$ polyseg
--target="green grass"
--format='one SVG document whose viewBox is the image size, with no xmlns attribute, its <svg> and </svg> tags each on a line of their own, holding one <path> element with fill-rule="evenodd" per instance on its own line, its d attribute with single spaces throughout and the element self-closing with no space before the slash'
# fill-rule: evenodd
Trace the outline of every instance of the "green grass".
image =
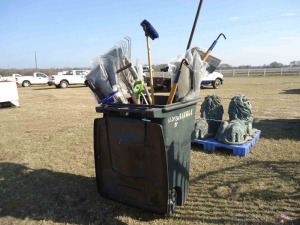
<svg viewBox="0 0 300 225">
<path fill-rule="evenodd" d="M 210 154 L 197 145 L 192 145 L 190 177 L 190 193 L 185 205 L 177 208 L 171 218 L 165 218 L 102 198 L 97 192 L 95 178 L 93 152 L 93 119 L 102 115 L 95 113 L 95 103 L 86 87 L 77 86 L 66 89 L 38 86 L 18 89 L 20 98 L 20 108 L 0 110 L 0 224 L 51 224 L 55 223 L 86 224 L 232 224 L 251 224 L 256 223 L 269 224 L 278 223 L 282 220 L 296 224 L 300 216 L 300 122 L 300 76 L 280 77 L 245 77 L 225 78 L 225 84 L 218 90 L 207 88 L 201 90 L 202 99 L 209 94 L 220 95 L 225 111 L 224 119 L 228 119 L 227 110 L 231 98 L 240 93 L 245 94 L 251 101 L 255 118 L 254 127 L 262 130 L 262 137 L 251 150 L 247 157 L 238 157 L 220 152 Z M 199 117 L 199 103 L 197 117 Z"/>
</svg>

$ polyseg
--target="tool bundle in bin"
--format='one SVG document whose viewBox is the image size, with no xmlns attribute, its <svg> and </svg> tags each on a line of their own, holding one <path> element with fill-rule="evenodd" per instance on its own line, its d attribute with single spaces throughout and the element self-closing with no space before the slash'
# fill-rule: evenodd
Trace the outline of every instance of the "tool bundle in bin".
<svg viewBox="0 0 300 225">
<path fill-rule="evenodd" d="M 111 103 L 136 104 L 140 103 L 140 97 L 143 104 L 147 104 L 150 99 L 150 95 L 146 87 L 144 87 L 143 77 L 142 73 L 140 69 L 137 71 L 132 65 L 130 58 L 130 47 L 126 46 L 122 42 L 117 45 L 104 54 L 100 54 L 94 59 L 93 64 L 93 68 L 87 76 L 85 81 L 86 85 L 90 87 L 98 103 L 109 102 Z M 139 60 L 137 60 L 137 68 L 141 68 Z M 127 44 L 129 46 L 132 44 Z"/>
<path fill-rule="evenodd" d="M 104 197 L 123 203 L 160 214 L 170 216 L 173 212 L 176 205 L 183 205 L 187 199 L 188 195 L 191 148 L 191 135 L 194 130 L 196 106 L 200 100 L 200 89 L 201 79 L 205 71 L 206 65 L 205 61 L 218 40 L 216 40 L 202 60 L 198 48 L 190 48 L 191 43 L 203 0 L 200 1 L 186 52 L 174 61 L 170 68 L 174 81 L 170 96 L 154 96 L 149 37 L 153 40 L 160 36 L 148 21 L 144 20 L 141 24 L 145 32 L 147 43 L 149 70 L 151 89 L 151 97 L 143 81 L 143 75 L 141 63 L 137 60 L 136 70 L 131 64 L 131 42 L 129 38 L 125 38 L 128 42 L 122 41 L 107 53 L 98 56 L 94 61 L 94 67 L 86 78 L 86 83 L 91 89 L 99 102 L 112 102 L 121 104 L 102 104 L 95 109 L 99 113 L 103 113 L 103 117 L 95 119 L 94 128 L 94 152 L 98 192 Z M 177 92 L 177 98 L 173 99 Z"/>
</svg>

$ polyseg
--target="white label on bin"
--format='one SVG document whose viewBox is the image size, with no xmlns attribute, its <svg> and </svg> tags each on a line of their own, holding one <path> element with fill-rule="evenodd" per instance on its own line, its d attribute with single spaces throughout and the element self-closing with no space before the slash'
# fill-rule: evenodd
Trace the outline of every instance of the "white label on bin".
<svg viewBox="0 0 300 225">
<path fill-rule="evenodd" d="M 174 122 L 174 127 L 175 129 L 178 125 L 178 121 L 183 120 L 186 118 L 187 118 L 193 115 L 193 109 L 189 109 L 191 110 L 188 110 L 179 114 L 178 116 L 169 117 L 168 119 L 168 123 L 170 123 Z"/>
</svg>

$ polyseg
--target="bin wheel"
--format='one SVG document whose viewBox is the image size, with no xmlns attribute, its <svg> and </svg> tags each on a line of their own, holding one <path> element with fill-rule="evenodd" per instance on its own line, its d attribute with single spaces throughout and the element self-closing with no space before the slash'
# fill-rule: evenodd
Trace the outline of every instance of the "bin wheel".
<svg viewBox="0 0 300 225">
<path fill-rule="evenodd" d="M 166 214 L 167 217 L 170 217 L 173 213 L 176 206 L 177 198 L 177 193 L 175 189 L 171 190 L 169 192 L 168 209 L 168 210 Z"/>
</svg>

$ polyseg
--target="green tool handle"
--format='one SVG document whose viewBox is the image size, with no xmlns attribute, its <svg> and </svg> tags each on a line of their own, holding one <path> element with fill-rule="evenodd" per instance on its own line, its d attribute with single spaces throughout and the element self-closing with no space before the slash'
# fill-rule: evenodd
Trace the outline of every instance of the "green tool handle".
<svg viewBox="0 0 300 225">
<path fill-rule="evenodd" d="M 135 93 L 136 98 L 138 102 L 139 105 L 139 103 L 140 97 L 142 92 L 144 88 L 144 82 L 142 81 L 136 81 L 134 84 L 133 88 L 133 92 Z M 138 90 L 137 88 L 138 84 L 140 86 Z"/>
</svg>

